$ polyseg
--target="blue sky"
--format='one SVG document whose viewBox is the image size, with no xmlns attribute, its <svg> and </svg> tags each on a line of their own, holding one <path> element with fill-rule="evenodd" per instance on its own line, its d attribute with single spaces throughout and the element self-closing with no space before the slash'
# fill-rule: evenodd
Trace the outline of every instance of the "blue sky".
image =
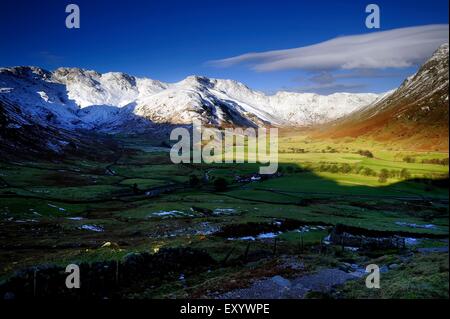
<svg viewBox="0 0 450 319">
<path fill-rule="evenodd" d="M 267 1 L 261 0 L 235 1 L 231 0 L 149 1 L 130 0 L 126 1 L 80 0 L 65 1 L 49 0 L 34 1 L 24 0 L 0 0 L 0 66 L 35 65 L 51 70 L 60 66 L 77 67 L 96 70 L 100 72 L 119 71 L 169 82 L 178 81 L 191 74 L 238 80 L 253 88 L 272 93 L 278 90 L 311 91 L 326 94 L 338 91 L 361 92 L 382 92 L 398 86 L 404 78 L 415 71 L 419 62 L 401 67 L 379 67 L 344 70 L 337 67 L 318 69 L 297 67 L 263 71 L 239 62 L 225 67 L 212 64 L 207 61 L 225 59 L 252 52 L 262 52 L 304 47 L 339 37 L 376 32 L 365 27 L 365 6 L 370 3 L 377 3 L 381 9 L 381 31 L 407 27 L 435 24 L 448 24 L 448 0 L 328 1 Z M 69 29 L 65 28 L 65 6 L 70 3 L 78 4 L 81 11 L 81 29 Z"/>
</svg>

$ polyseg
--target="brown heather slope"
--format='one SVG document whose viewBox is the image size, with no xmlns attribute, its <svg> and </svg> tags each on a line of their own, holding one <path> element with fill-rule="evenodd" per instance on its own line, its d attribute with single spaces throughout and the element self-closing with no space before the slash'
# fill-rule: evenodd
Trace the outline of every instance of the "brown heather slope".
<svg viewBox="0 0 450 319">
<path fill-rule="evenodd" d="M 419 70 L 416 74 L 407 79 L 397 90 L 381 98 L 365 108 L 346 117 L 313 130 L 312 137 L 325 138 L 362 137 L 382 142 L 397 143 L 419 150 L 429 150 L 448 151 L 449 147 L 449 103 L 448 99 L 449 79 L 449 67 L 448 44 L 443 44 L 434 54 Z"/>
</svg>

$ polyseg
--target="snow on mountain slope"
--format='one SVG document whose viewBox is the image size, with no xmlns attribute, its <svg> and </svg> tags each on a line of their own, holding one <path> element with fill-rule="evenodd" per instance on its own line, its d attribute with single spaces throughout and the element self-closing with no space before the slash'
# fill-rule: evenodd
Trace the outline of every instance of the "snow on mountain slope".
<svg viewBox="0 0 450 319">
<path fill-rule="evenodd" d="M 253 107 L 262 109 L 266 112 L 276 117 L 280 122 L 292 125 L 308 125 L 326 122 L 332 120 L 342 117 L 371 103 L 377 99 L 378 95 L 369 93 L 356 94 L 348 93 L 337 93 L 326 96 L 311 93 L 279 92 L 274 95 L 268 96 L 261 92 L 253 91 L 241 83 L 230 80 L 212 80 L 215 89 L 234 99 L 235 101 L 245 103 Z"/>
<path fill-rule="evenodd" d="M 96 72 L 73 68 L 59 68 L 53 74 L 53 79 L 57 82 L 64 84 L 67 88 L 69 98 L 82 108 L 94 105 L 105 105 L 109 106 L 122 107 L 135 101 L 139 98 L 154 94 L 166 89 L 168 85 L 161 82 L 148 79 L 140 79 L 123 73 L 113 72 L 102 74 Z"/>
<path fill-rule="evenodd" d="M 57 125 L 62 124 L 68 126 L 80 122 L 76 113 L 80 106 L 68 99 L 65 86 L 51 80 L 53 74 L 39 68 L 31 67 L 16 67 L 14 68 L 6 68 L 0 69 L 0 99 L 13 104 L 19 107 L 22 113 L 26 114 L 31 118 L 42 124 L 53 124 Z"/>
<path fill-rule="evenodd" d="M 281 126 L 302 126 L 325 122 L 339 118 L 363 107 L 374 101 L 378 96 L 374 94 L 360 94 L 338 93 L 327 96 L 285 92 L 280 92 L 271 96 L 250 89 L 242 83 L 230 80 L 209 79 L 205 77 L 191 76 L 177 83 L 170 84 L 144 78 L 137 78 L 123 73 L 113 72 L 103 74 L 76 68 L 59 68 L 52 73 L 36 67 L 0 68 L 0 99 L 19 106 L 22 112 L 31 117 L 40 124 L 58 126 L 70 129 L 94 129 L 104 131 L 143 130 L 154 123 L 189 124 L 195 118 L 212 125 L 256 126 L 267 124 Z"/>
<path fill-rule="evenodd" d="M 151 119 L 156 122 L 168 122 L 178 124 L 186 124 L 191 122 L 194 117 L 207 124 L 216 125 L 227 123 L 239 126 L 249 126 L 261 124 L 278 124 L 278 120 L 274 117 L 259 109 L 248 105 L 242 102 L 235 101 L 225 94 L 214 90 L 214 81 L 204 77 L 190 76 L 180 82 L 170 85 L 168 89 L 138 101 L 135 114 Z"/>
</svg>

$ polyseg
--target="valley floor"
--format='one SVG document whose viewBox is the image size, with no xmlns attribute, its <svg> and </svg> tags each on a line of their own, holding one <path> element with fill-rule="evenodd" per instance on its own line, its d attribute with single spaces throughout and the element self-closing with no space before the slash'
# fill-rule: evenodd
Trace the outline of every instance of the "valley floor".
<svg viewBox="0 0 450 319">
<path fill-rule="evenodd" d="M 94 161 L 72 158 L 50 162 L 24 160 L 0 164 L 0 292 L 2 297 L 51 296 L 62 289 L 52 291 L 43 279 L 60 275 L 68 263 L 82 264 L 92 273 L 102 271 L 104 282 L 90 278 L 90 290 L 81 292 L 86 297 L 147 298 L 231 298 L 246 297 L 281 298 L 448 298 L 448 238 L 449 222 L 448 199 L 448 153 L 407 151 L 359 141 L 319 142 L 300 136 L 286 136 L 280 140 L 279 173 L 266 179 L 257 174 L 259 166 L 255 164 L 173 165 L 167 149 L 137 138 L 117 139 L 125 147 L 106 160 Z M 376 262 L 382 269 L 382 289 L 370 292 L 364 285 L 364 266 Z M 358 238 L 360 244 L 352 245 L 332 240 L 328 237 L 342 227 L 351 238 Z M 384 247 L 372 245 L 386 238 L 388 243 Z M 401 238 L 403 245 L 390 245 L 395 238 Z M 217 180 L 225 181 L 219 188 Z"/>
</svg>

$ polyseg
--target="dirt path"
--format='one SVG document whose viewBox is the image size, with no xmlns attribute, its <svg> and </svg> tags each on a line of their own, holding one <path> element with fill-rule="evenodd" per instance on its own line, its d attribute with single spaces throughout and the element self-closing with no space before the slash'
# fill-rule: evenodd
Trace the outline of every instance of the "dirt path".
<svg viewBox="0 0 450 319">
<path fill-rule="evenodd" d="M 321 269 L 317 272 L 288 279 L 278 275 L 270 278 L 266 278 L 255 281 L 250 287 L 233 290 L 222 294 L 216 297 L 218 299 L 304 299 L 311 292 L 328 293 L 332 292 L 335 287 L 340 286 L 351 280 L 355 280 L 360 279 L 366 276 L 365 267 L 358 265 L 354 265 L 351 272 L 347 272 L 338 268 L 331 268 Z M 420 248 L 417 250 L 418 254 L 437 253 L 448 253 L 449 246 L 440 247 Z M 384 264 L 379 270 L 383 273 L 389 272 L 392 269 Z M 404 264 L 411 260 L 412 256 L 410 255 L 402 260 Z"/>
<path fill-rule="evenodd" d="M 313 274 L 301 276 L 293 279 L 287 279 L 281 276 L 276 276 L 254 282 L 250 287 L 231 291 L 218 296 L 218 299 L 300 299 L 304 298 L 308 292 L 317 292 L 326 293 L 331 291 L 333 287 L 341 285 L 348 281 L 361 278 L 365 273 L 360 269 L 350 273 L 337 269 L 333 268 L 331 269 L 323 269 Z"/>
</svg>

